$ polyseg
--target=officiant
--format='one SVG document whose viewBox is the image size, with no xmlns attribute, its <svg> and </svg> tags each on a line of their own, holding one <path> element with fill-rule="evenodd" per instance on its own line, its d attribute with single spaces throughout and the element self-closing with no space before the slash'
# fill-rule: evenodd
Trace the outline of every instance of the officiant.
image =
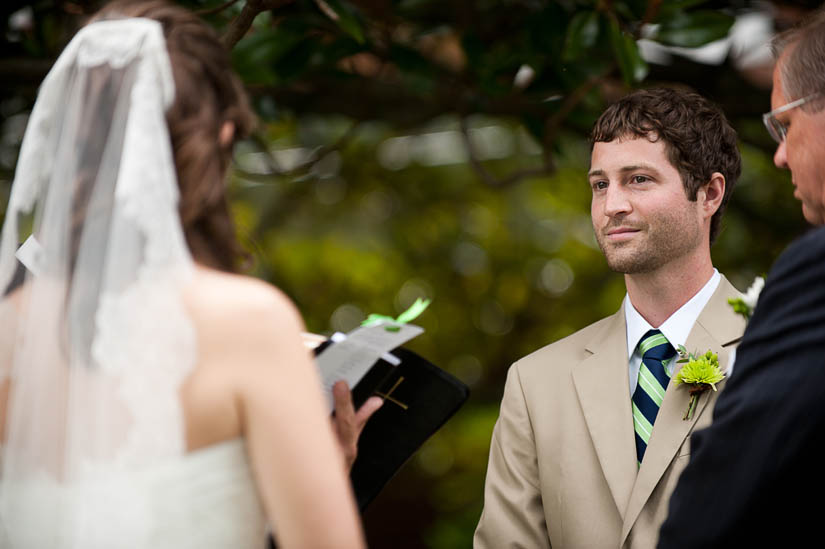
<svg viewBox="0 0 825 549">
<path fill-rule="evenodd" d="M 790 245 L 773 266 L 737 353 L 735 373 L 719 399 L 711 427 L 693 435 L 693 455 L 675 491 L 659 547 L 668 548 L 722 547 L 726 546 L 795 547 L 821 543 L 821 508 L 810 501 L 825 490 L 820 451 L 825 443 L 825 363 L 825 228 L 817 228 Z M 763 116 L 767 130 L 777 143 L 774 164 L 791 171 L 795 197 L 801 202 L 803 215 L 811 225 L 825 225 L 825 24 L 825 10 L 821 9 L 800 27 L 778 35 L 771 46 L 777 61 L 774 71 L 771 110 Z"/>
</svg>

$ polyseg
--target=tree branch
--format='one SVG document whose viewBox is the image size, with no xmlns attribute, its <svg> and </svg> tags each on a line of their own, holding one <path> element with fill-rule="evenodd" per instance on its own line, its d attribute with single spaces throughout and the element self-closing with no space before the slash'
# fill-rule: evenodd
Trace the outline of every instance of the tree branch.
<svg viewBox="0 0 825 549">
<path fill-rule="evenodd" d="M 425 93 L 418 93 L 400 84 L 359 77 L 347 76 L 310 75 L 300 81 L 278 86 L 255 85 L 248 87 L 251 95 L 271 97 L 276 103 L 296 113 L 335 114 L 362 121 L 380 119 L 388 122 L 401 129 L 415 127 L 437 116 L 447 113 L 483 112 L 488 115 L 515 117 L 529 116 L 544 119 L 549 111 L 548 105 L 520 93 L 497 97 L 490 97 L 457 81 L 444 78 L 439 81 L 436 88 Z"/>
<path fill-rule="evenodd" d="M 616 67 L 612 66 L 603 73 L 591 77 L 567 95 L 558 111 L 551 116 L 547 118 L 542 146 L 543 154 L 543 164 L 542 168 L 527 169 L 514 172 L 502 179 L 497 178 L 486 169 L 478 159 L 474 146 L 470 138 L 466 118 L 462 116 L 460 120 L 461 131 L 468 152 L 469 162 L 472 168 L 487 185 L 500 188 L 514 184 L 527 177 L 552 174 L 555 170 L 555 164 L 552 157 L 552 146 L 556 139 L 558 131 L 565 120 L 596 84 L 602 81 Z"/>
<path fill-rule="evenodd" d="M 557 136 L 558 130 L 567 117 L 584 98 L 596 84 L 602 81 L 615 67 L 611 66 L 608 70 L 601 74 L 595 75 L 589 78 L 577 88 L 567 95 L 558 111 L 548 118 L 545 124 L 545 130 L 543 144 L 545 155 L 549 155 L 550 149 Z"/>
<path fill-rule="evenodd" d="M 221 38 L 225 47 L 230 50 L 235 46 L 251 27 L 251 26 L 258 14 L 267 10 L 277 9 L 294 2 L 294 0 L 247 0 L 240 14 L 230 23 L 229 27 Z"/>
<path fill-rule="evenodd" d="M 200 16 L 204 16 L 211 15 L 218 13 L 230 7 L 238 2 L 238 0 L 230 0 L 219 6 L 198 10 L 195 13 Z"/>
<path fill-rule="evenodd" d="M 544 175 L 548 175 L 554 172 L 555 168 L 551 159 L 549 163 L 547 161 L 550 155 L 545 155 L 545 164 L 540 168 L 536 168 L 520 170 L 515 171 L 500 179 L 488 171 L 479 160 L 476 151 L 469 134 L 469 130 L 466 117 L 460 116 L 460 126 L 461 132 L 468 154 L 468 159 L 471 166 L 482 181 L 489 186 L 495 188 L 502 188 L 513 185 L 528 177 Z"/>
<path fill-rule="evenodd" d="M 329 19 L 336 22 L 340 19 L 338 14 L 323 0 L 315 0 L 315 4 L 318 6 L 319 10 L 323 12 Z"/>
<path fill-rule="evenodd" d="M 302 175 L 308 171 L 316 164 L 332 152 L 338 151 L 344 148 L 354 136 L 359 125 L 357 122 L 352 124 L 342 136 L 334 143 L 316 148 L 305 162 L 293 168 L 282 173 L 282 175 L 293 177 L 298 175 Z"/>
<path fill-rule="evenodd" d="M 355 122 L 336 142 L 315 149 L 308 160 L 289 170 L 278 170 L 268 174 L 251 174 L 236 168 L 237 173 L 248 180 L 264 183 L 271 183 L 273 177 L 294 177 L 302 175 L 309 171 L 312 167 L 332 152 L 342 149 L 354 136 L 359 124 Z M 250 239 L 257 240 L 269 226 L 269 219 L 280 218 L 280 212 L 286 209 L 304 190 L 301 186 L 293 185 L 284 193 L 280 194 L 271 202 L 262 208 L 258 223 L 252 232 Z M 260 152 L 264 153 L 268 158 L 267 164 L 271 167 L 278 167 L 278 162 L 265 145 Z"/>
<path fill-rule="evenodd" d="M 266 164 L 268 177 L 272 175 L 279 175 L 284 172 L 280 164 L 271 152 L 267 142 L 263 136 L 258 132 L 254 132 L 250 137 L 250 140 L 256 145 L 258 152 L 262 154 Z"/>
<path fill-rule="evenodd" d="M 278 161 L 269 149 L 265 140 L 259 134 L 253 134 L 250 138 L 257 147 L 259 153 L 263 155 L 267 168 L 267 173 L 255 173 L 244 170 L 235 166 L 235 172 L 245 179 L 260 183 L 271 183 L 274 177 L 295 177 L 303 175 L 328 155 L 345 147 L 355 134 L 358 124 L 356 123 L 351 126 L 337 141 L 331 144 L 318 147 L 311 153 L 310 157 L 299 165 L 287 170 L 283 169 Z"/>
<path fill-rule="evenodd" d="M 647 4 L 645 12 L 641 22 L 640 21 L 639 28 L 640 30 L 645 25 L 654 21 L 658 15 L 662 2 L 662 0 L 649 0 Z"/>
<path fill-rule="evenodd" d="M 258 152 L 263 154 L 269 171 L 265 174 L 258 174 L 237 170 L 243 176 L 256 181 L 264 181 L 268 178 L 277 177 L 294 177 L 302 175 L 309 171 L 312 167 L 333 152 L 343 149 L 353 137 L 359 124 L 356 122 L 351 125 L 338 140 L 333 143 L 315 148 L 307 159 L 299 165 L 287 170 L 282 169 L 278 161 L 269 149 L 265 140 L 260 136 L 256 134 L 252 136 L 252 140 L 258 148 Z"/>
</svg>

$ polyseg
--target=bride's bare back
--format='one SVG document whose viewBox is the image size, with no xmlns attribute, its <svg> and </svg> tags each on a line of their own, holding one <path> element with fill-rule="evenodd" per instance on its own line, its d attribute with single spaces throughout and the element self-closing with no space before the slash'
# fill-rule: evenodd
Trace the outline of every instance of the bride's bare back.
<svg viewBox="0 0 825 549">
<path fill-rule="evenodd" d="M 196 330 L 199 353 L 195 368 L 182 387 L 181 396 L 185 418 L 187 446 L 192 451 L 240 436 L 245 437 L 251 462 L 267 512 L 283 546 L 298 547 L 350 546 L 360 535 L 344 471 L 344 461 L 336 444 L 320 390 L 320 379 L 301 338 L 303 323 L 293 304 L 276 288 L 255 279 L 198 267 L 183 297 Z"/>
<path fill-rule="evenodd" d="M 182 385 L 180 393 L 188 452 L 194 452 L 236 439 L 243 440 L 262 503 L 281 544 L 288 547 L 357 547 L 363 545 L 357 516 L 346 477 L 343 458 L 336 443 L 320 389 L 320 379 L 301 338 L 303 323 L 295 307 L 286 296 L 274 287 L 256 279 L 197 266 L 183 294 L 184 303 L 195 330 L 198 352 L 195 366 Z M 0 336 L 0 362 L 10 364 L 14 350 L 15 318 L 19 318 L 27 289 L 24 285 L 1 301 L 0 317 L 5 329 Z M 10 380 L 6 377 L 0 384 L 0 435 L 4 436 Z"/>
</svg>

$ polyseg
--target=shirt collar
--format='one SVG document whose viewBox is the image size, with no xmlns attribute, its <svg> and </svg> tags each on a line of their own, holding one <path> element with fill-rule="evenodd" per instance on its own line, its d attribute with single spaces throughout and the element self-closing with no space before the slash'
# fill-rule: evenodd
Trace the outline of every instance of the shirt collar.
<svg viewBox="0 0 825 549">
<path fill-rule="evenodd" d="M 718 286 L 721 276 L 715 268 L 713 274 L 703 287 L 688 301 L 668 318 L 658 328 L 675 349 L 680 345 L 684 345 L 691 330 L 701 312 Z M 624 301 L 627 341 L 628 359 L 633 355 L 640 340 L 645 333 L 653 328 L 637 311 L 626 294 Z"/>
</svg>

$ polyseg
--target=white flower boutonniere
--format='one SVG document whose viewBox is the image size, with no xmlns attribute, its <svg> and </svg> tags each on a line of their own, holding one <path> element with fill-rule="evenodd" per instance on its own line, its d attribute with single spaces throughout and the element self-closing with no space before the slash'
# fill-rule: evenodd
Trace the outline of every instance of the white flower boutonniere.
<svg viewBox="0 0 825 549">
<path fill-rule="evenodd" d="M 752 284 L 742 298 L 732 298 L 727 301 L 733 308 L 735 313 L 742 315 L 747 322 L 752 315 L 757 303 L 761 292 L 765 284 L 765 279 L 759 276 L 754 279 Z"/>
</svg>

